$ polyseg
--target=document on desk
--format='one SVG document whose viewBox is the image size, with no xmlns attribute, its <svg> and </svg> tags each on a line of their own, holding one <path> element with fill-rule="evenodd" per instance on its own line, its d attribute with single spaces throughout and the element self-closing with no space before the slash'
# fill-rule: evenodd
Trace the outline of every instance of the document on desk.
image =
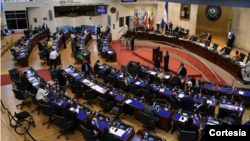
<svg viewBox="0 0 250 141">
<path fill-rule="evenodd" d="M 158 91 L 163 92 L 164 92 L 164 89 L 162 88 Z"/>
<path fill-rule="evenodd" d="M 124 76 L 122 75 L 118 76 L 121 78 Z"/>
<path fill-rule="evenodd" d="M 79 109 L 76 109 L 72 107 L 71 106 L 70 111 L 71 111 L 75 110 L 78 114 L 79 113 Z"/>
<path fill-rule="evenodd" d="M 67 68 L 65 71 L 68 72 L 66 71 L 70 71 L 70 68 Z"/>
<path fill-rule="evenodd" d="M 208 122 L 206 125 L 216 125 L 216 124 Z"/>
<path fill-rule="evenodd" d="M 138 81 L 134 84 L 139 85 L 141 83 Z"/>
<path fill-rule="evenodd" d="M 165 75 L 165 78 L 168 79 L 170 78 L 170 75 Z"/>
<path fill-rule="evenodd" d="M 73 76 L 77 76 L 79 74 L 75 73 L 74 72 Z"/>
<path fill-rule="evenodd" d="M 244 95 L 244 91 L 239 91 L 240 96 L 241 95 Z"/>
<path fill-rule="evenodd" d="M 109 54 L 114 53 L 112 51 L 108 51 Z"/>
<path fill-rule="evenodd" d="M 212 105 L 212 101 L 211 100 L 207 100 L 207 104 L 208 104 Z"/>
<path fill-rule="evenodd" d="M 34 83 L 31 85 L 35 86 L 39 84 L 38 82 Z"/>
<path fill-rule="evenodd" d="M 179 120 L 179 121 L 184 122 L 186 122 L 188 118 L 183 116 L 181 116 Z"/>
<path fill-rule="evenodd" d="M 98 67 L 101 68 L 103 68 L 103 66 Z"/>
<path fill-rule="evenodd" d="M 158 74 L 156 72 L 151 72 L 150 74 L 154 75 Z"/>
<path fill-rule="evenodd" d="M 124 102 L 127 104 L 128 104 L 132 102 L 133 101 L 129 99 Z"/>
<path fill-rule="evenodd" d="M 184 97 L 184 94 L 178 94 L 180 95 L 177 97 L 182 98 Z"/>
<path fill-rule="evenodd" d="M 121 137 L 125 132 L 124 130 L 115 128 L 116 127 L 112 127 L 109 129 L 110 133 L 111 133 L 117 136 Z M 114 131 L 117 130 L 116 132 Z"/>
</svg>

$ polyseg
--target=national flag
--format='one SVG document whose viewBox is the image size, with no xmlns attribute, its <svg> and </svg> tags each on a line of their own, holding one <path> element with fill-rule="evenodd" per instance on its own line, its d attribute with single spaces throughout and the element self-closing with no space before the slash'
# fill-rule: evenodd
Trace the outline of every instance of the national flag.
<svg viewBox="0 0 250 141">
<path fill-rule="evenodd" d="M 137 10 L 136 13 L 136 23 L 135 21 L 137 27 L 139 24 L 139 10 Z"/>
<path fill-rule="evenodd" d="M 139 10 L 139 25 L 144 25 L 144 17 L 142 12 L 144 11 Z"/>
<path fill-rule="evenodd" d="M 168 2 L 165 2 L 165 7 L 164 8 L 162 21 L 161 26 L 164 33 L 165 34 L 164 24 L 167 23 L 167 18 L 168 6 Z"/>
<path fill-rule="evenodd" d="M 148 18 L 147 14 L 148 16 L 147 10 L 145 10 L 144 15 L 144 25 L 147 26 L 147 22 L 148 24 L 147 20 L 148 22 Z"/>
<path fill-rule="evenodd" d="M 153 27 L 153 8 L 150 13 L 149 26 L 150 29 L 154 28 Z"/>
</svg>

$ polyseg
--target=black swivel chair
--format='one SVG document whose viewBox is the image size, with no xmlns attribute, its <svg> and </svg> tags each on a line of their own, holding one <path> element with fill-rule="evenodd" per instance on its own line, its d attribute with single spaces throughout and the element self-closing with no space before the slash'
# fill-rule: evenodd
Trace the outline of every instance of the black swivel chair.
<svg viewBox="0 0 250 141">
<path fill-rule="evenodd" d="M 42 104 L 39 104 L 40 109 L 41 107 L 42 114 L 50 118 L 49 119 L 47 122 L 44 122 L 41 124 L 43 125 L 47 123 L 48 123 L 47 129 L 49 129 L 50 124 L 54 122 L 54 120 L 52 120 L 52 118 L 54 115 L 55 111 L 53 111 L 50 107 L 50 106 Z"/>
<path fill-rule="evenodd" d="M 135 69 L 129 69 L 129 71 L 132 76 L 136 76 L 136 72 Z"/>
<path fill-rule="evenodd" d="M 39 55 L 40 59 L 44 61 L 44 62 L 41 63 L 41 65 L 47 64 L 47 59 L 45 53 L 43 51 L 39 51 Z"/>
<path fill-rule="evenodd" d="M 66 140 L 68 140 L 68 134 L 74 134 L 74 132 L 70 131 L 69 130 L 69 129 L 72 125 L 72 121 L 66 121 L 66 120 L 65 118 L 60 116 L 54 115 L 55 121 L 56 126 L 64 130 L 59 130 L 60 133 L 62 133 L 58 136 L 57 137 L 58 140 L 60 136 L 64 135 L 66 136 Z"/>
<path fill-rule="evenodd" d="M 210 41 L 208 40 L 205 41 L 205 46 L 211 47 L 210 46 Z"/>
<path fill-rule="evenodd" d="M 205 33 L 200 33 L 200 35 L 198 39 L 200 40 L 201 43 L 201 40 L 205 38 Z"/>
<path fill-rule="evenodd" d="M 146 72 L 141 71 L 141 76 L 143 79 L 147 79 L 147 75 Z"/>
<path fill-rule="evenodd" d="M 13 82 L 20 81 L 21 79 L 18 69 L 14 68 L 15 69 L 8 70 L 9 74 L 10 77 Z M 13 89 L 15 87 L 17 86 L 14 84 L 12 84 Z"/>
<path fill-rule="evenodd" d="M 176 82 L 172 81 L 169 80 L 168 82 L 168 86 L 172 87 L 172 88 L 176 87 L 180 87 L 179 86 Z"/>
<path fill-rule="evenodd" d="M 128 91 L 128 87 L 126 85 L 124 81 L 118 80 L 119 87 L 124 91 L 127 92 Z"/>
<path fill-rule="evenodd" d="M 214 43 L 213 47 L 214 51 L 216 51 L 219 45 L 220 44 Z"/>
<path fill-rule="evenodd" d="M 124 102 L 121 104 L 119 103 L 116 105 L 120 107 L 114 107 L 110 110 L 110 114 L 115 115 L 115 118 L 119 120 L 120 122 L 122 117 L 124 120 L 125 116 L 124 118 L 125 110 L 125 102 Z"/>
<path fill-rule="evenodd" d="M 38 116 L 40 112 L 40 108 L 39 105 L 40 104 L 37 100 L 35 96 L 36 95 L 34 95 L 30 93 L 29 92 L 29 96 L 31 96 L 32 101 L 35 106 L 35 110 L 30 111 L 33 113 L 34 111 L 38 111 Z"/>
<path fill-rule="evenodd" d="M 100 76 L 104 81 L 106 84 L 107 80 L 105 74 L 103 71 L 100 71 Z"/>
<path fill-rule="evenodd" d="M 107 110 L 108 111 L 111 107 L 110 103 L 107 103 L 106 100 L 98 96 L 99 97 L 97 97 L 99 101 L 99 105 L 103 110 L 98 111 L 100 112 L 104 112 L 105 114 Z"/>
<path fill-rule="evenodd" d="M 15 85 L 17 89 L 17 90 L 24 91 L 25 89 L 23 83 L 20 81 L 15 81 Z"/>
<path fill-rule="evenodd" d="M 245 57 L 247 55 L 241 52 L 240 55 L 241 59 L 240 60 L 242 63 Z"/>
<path fill-rule="evenodd" d="M 140 89 L 136 88 L 138 87 L 132 84 L 129 84 L 129 93 L 130 93 L 136 96 L 140 96 Z"/>
<path fill-rule="evenodd" d="M 244 100 L 243 104 L 246 106 L 249 106 L 250 104 L 250 96 L 245 95 L 241 95 L 241 100 Z"/>
<path fill-rule="evenodd" d="M 207 112 L 210 106 L 210 104 L 208 104 L 206 110 L 203 112 L 201 112 L 199 113 L 203 115 L 203 117 L 207 117 Z"/>
<path fill-rule="evenodd" d="M 169 33 L 171 32 L 167 31 L 166 30 L 165 35 L 169 36 L 171 34 Z"/>
<path fill-rule="evenodd" d="M 113 77 L 109 76 L 107 76 L 107 77 L 109 84 L 115 87 L 119 86 L 117 84 L 117 79 Z"/>
<path fill-rule="evenodd" d="M 156 103 L 163 104 L 161 105 L 167 104 L 167 100 L 165 99 L 155 99 Z"/>
<path fill-rule="evenodd" d="M 183 32 L 186 30 L 183 28 L 182 27 L 180 31 Z"/>
<path fill-rule="evenodd" d="M 104 55 L 104 61 L 102 62 L 112 61 L 112 59 L 110 55 L 109 56 L 108 52 L 105 52 Z"/>
<path fill-rule="evenodd" d="M 189 37 L 189 33 L 191 31 L 188 29 L 186 29 L 186 32 Z"/>
<path fill-rule="evenodd" d="M 180 107 L 180 105 L 177 105 L 175 101 L 170 97 L 169 98 L 170 102 L 169 100 L 171 108 L 171 109 L 177 111 L 178 111 L 178 110 Z"/>
<path fill-rule="evenodd" d="M 174 32 L 174 37 L 177 38 L 179 37 L 179 33 L 178 32 Z"/>
<path fill-rule="evenodd" d="M 96 92 L 95 91 L 91 89 L 91 90 L 84 91 L 86 92 L 82 95 L 84 95 L 84 99 L 88 101 L 89 102 L 82 103 L 84 104 L 88 104 L 88 105 L 93 107 L 92 103 L 93 104 L 97 104 L 95 102 L 91 102 L 91 100 L 96 99 Z"/>
<path fill-rule="evenodd" d="M 197 141 L 198 137 L 197 136 L 197 132 L 195 131 L 191 131 L 179 130 L 177 134 L 179 141 Z"/>
<path fill-rule="evenodd" d="M 92 137 L 92 132 L 91 134 L 90 130 L 86 129 L 83 125 L 80 125 L 80 130 L 82 134 L 84 139 L 86 140 L 84 141 L 95 141 L 95 139 L 96 139 L 98 134 L 97 134 L 93 136 Z"/>
<path fill-rule="evenodd" d="M 194 36 L 192 41 L 195 42 L 197 42 L 198 38 L 197 36 Z"/>
<path fill-rule="evenodd" d="M 199 94 L 200 92 L 200 87 L 190 87 L 190 91 L 194 93 L 192 94 Z"/>
<path fill-rule="evenodd" d="M 75 94 L 74 98 L 75 96 L 77 100 L 79 103 L 79 97 L 83 95 L 82 91 L 83 90 L 79 89 L 78 85 L 70 85 L 71 91 L 74 95 Z"/>
<path fill-rule="evenodd" d="M 22 100 L 22 103 L 17 105 L 16 106 L 17 109 L 19 105 L 20 107 L 21 105 L 20 109 L 23 110 L 21 109 L 25 106 L 31 107 L 29 106 L 30 102 L 25 103 L 24 101 L 28 98 L 28 93 L 24 92 L 20 90 L 18 90 L 12 89 L 13 93 L 14 91 L 15 96 L 18 100 Z"/>
<path fill-rule="evenodd" d="M 150 92 L 146 90 L 142 89 L 141 90 L 142 97 L 143 95 L 144 97 L 146 101 L 146 102 L 150 102 L 151 101 L 155 99 L 153 98 L 155 98 L 153 94 L 150 94 Z"/>
<path fill-rule="evenodd" d="M 155 134 L 156 132 L 154 128 L 155 122 L 151 120 L 151 117 L 150 116 L 146 114 L 141 111 L 140 112 L 140 122 L 143 123 L 143 130 L 150 131 L 150 130 L 154 132 Z"/>
<path fill-rule="evenodd" d="M 155 31 L 156 34 L 160 34 L 160 31 L 159 30 L 155 30 Z"/>
<path fill-rule="evenodd" d="M 152 80 L 156 83 L 160 84 L 161 83 L 161 79 L 157 76 L 154 76 L 154 80 Z"/>
<path fill-rule="evenodd" d="M 50 73 L 51 79 L 54 83 L 53 86 L 54 84 L 56 88 L 57 87 L 58 81 L 58 79 L 57 74 L 58 70 L 50 70 Z"/>
<path fill-rule="evenodd" d="M 213 96 L 216 95 L 217 97 L 218 93 L 217 90 L 212 90 L 208 89 L 206 90 L 202 90 L 202 93 L 209 96 Z"/>
</svg>

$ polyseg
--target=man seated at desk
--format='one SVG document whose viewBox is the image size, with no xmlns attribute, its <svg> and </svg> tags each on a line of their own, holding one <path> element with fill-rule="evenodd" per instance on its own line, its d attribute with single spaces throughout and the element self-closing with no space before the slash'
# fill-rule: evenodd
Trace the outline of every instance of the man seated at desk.
<svg viewBox="0 0 250 141">
<path fill-rule="evenodd" d="M 68 102 L 65 109 L 64 110 L 63 108 L 62 115 L 68 123 L 70 121 L 72 120 L 73 124 L 71 128 L 68 130 L 73 131 L 74 131 L 77 126 L 77 122 L 76 117 L 77 119 L 77 113 L 75 109 L 72 111 L 70 110 L 71 106 L 70 102 L 69 104 Z"/>
<path fill-rule="evenodd" d="M 114 102 L 116 95 L 117 94 L 111 95 L 110 92 L 111 92 L 109 87 L 106 88 L 107 91 L 105 93 L 105 101 L 109 104 L 114 105 L 115 102 Z"/>
<path fill-rule="evenodd" d="M 78 58 L 80 62 L 83 63 L 84 59 L 84 53 L 83 53 L 80 51 L 78 51 L 77 56 L 77 60 Z"/>
<path fill-rule="evenodd" d="M 194 122 L 193 118 L 189 117 L 187 121 L 186 121 L 184 126 L 182 130 L 187 131 L 197 131 L 198 134 L 198 131 L 196 127 L 195 128 L 194 124 L 193 120 Z"/>
<path fill-rule="evenodd" d="M 108 46 L 106 45 L 102 48 L 102 52 L 105 53 L 109 50 Z"/>
<path fill-rule="evenodd" d="M 88 129 L 90 132 L 92 137 L 93 135 L 94 137 L 95 133 L 94 131 L 98 131 L 97 125 L 98 127 L 97 120 L 95 117 L 94 119 L 92 115 L 89 115 L 85 123 L 84 122 L 84 127 Z M 96 126 L 92 124 L 92 120 L 93 121 L 95 122 L 97 126 Z"/>
<path fill-rule="evenodd" d="M 17 44 L 14 48 L 14 49 L 17 55 L 18 53 L 19 55 L 19 51 L 20 52 L 22 48 L 20 48 Z"/>
<path fill-rule="evenodd" d="M 179 29 L 178 25 L 177 25 L 174 31 L 174 32 L 178 32 L 179 30 Z"/>
<path fill-rule="evenodd" d="M 194 106 L 194 101 L 192 97 L 191 98 L 191 93 L 189 96 L 188 93 L 186 93 L 186 96 L 181 99 L 181 108 L 186 111 L 193 112 Z"/>
<path fill-rule="evenodd" d="M 245 65 L 246 66 L 241 69 L 242 79 L 245 81 L 250 81 L 250 61 L 247 61 L 249 62 Z"/>
<path fill-rule="evenodd" d="M 239 62 L 241 58 L 239 52 L 237 50 L 235 56 L 233 56 L 235 61 Z"/>
<path fill-rule="evenodd" d="M 32 92 L 32 85 L 30 85 L 34 82 L 31 81 L 31 83 L 28 79 L 28 73 L 26 72 L 25 71 L 21 77 L 21 81 L 23 85 L 24 90 L 30 90 L 28 91 Z"/>
<path fill-rule="evenodd" d="M 160 81 L 165 81 L 163 80 L 164 78 L 164 71 L 162 70 L 161 69 L 157 75 L 157 77 L 158 77 L 162 80 Z"/>
<path fill-rule="evenodd" d="M 115 70 L 112 69 L 109 74 L 108 76 L 115 78 L 115 81 L 118 82 L 117 76 L 115 74 Z M 118 84 L 117 82 L 116 84 Z M 125 76 L 124 75 L 124 77 L 125 77 Z"/>
<path fill-rule="evenodd" d="M 176 82 L 177 86 L 179 86 L 180 89 L 182 85 L 181 84 L 181 75 L 175 75 L 171 80 L 171 81 Z"/>
<path fill-rule="evenodd" d="M 97 74 L 99 78 L 100 76 L 100 61 L 98 59 L 94 66 L 94 72 L 96 76 Z"/>
<path fill-rule="evenodd" d="M 150 116 L 151 120 L 152 121 L 157 123 L 159 120 L 160 119 L 156 116 L 158 116 L 157 111 L 155 108 L 156 107 L 151 106 L 153 105 L 153 102 L 151 101 L 146 105 L 145 105 L 143 109 L 143 113 L 144 113 L 149 116 Z"/>
<path fill-rule="evenodd" d="M 140 71 L 141 73 L 140 68 L 141 70 L 140 62 L 136 62 L 134 66 L 135 71 L 137 75 L 140 75 Z"/>
<path fill-rule="evenodd" d="M 194 112 L 198 113 L 202 113 L 200 112 L 204 113 L 207 109 L 208 106 L 207 101 L 206 99 L 202 99 L 202 103 L 199 105 L 196 104 L 196 110 L 195 108 Z"/>
<path fill-rule="evenodd" d="M 180 107 L 180 99 L 177 98 L 177 92 L 175 90 L 171 96 L 170 96 L 172 99 L 172 101 L 173 99 L 176 104 L 176 107 Z M 176 110 L 178 109 L 173 109 Z"/>
<path fill-rule="evenodd" d="M 153 99 L 154 94 L 154 90 L 152 85 L 151 87 L 152 81 L 149 81 L 144 87 L 144 89 L 148 91 L 150 93 L 150 97 L 152 97 Z M 157 89 L 158 91 L 158 88 Z"/>
<path fill-rule="evenodd" d="M 47 100 L 47 105 L 50 106 L 51 110 L 54 111 L 58 110 L 63 108 L 63 100 L 60 101 L 62 102 L 56 103 L 56 99 L 57 98 L 53 97 L 48 101 Z"/>
<path fill-rule="evenodd" d="M 133 62 L 135 61 L 131 60 L 130 60 L 127 65 L 127 69 L 130 70 L 128 69 L 133 69 Z"/>
</svg>

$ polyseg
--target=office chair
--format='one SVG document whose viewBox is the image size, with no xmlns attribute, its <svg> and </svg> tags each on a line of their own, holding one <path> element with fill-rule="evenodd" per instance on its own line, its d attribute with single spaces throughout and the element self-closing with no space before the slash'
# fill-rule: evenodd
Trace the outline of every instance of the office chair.
<svg viewBox="0 0 250 141">
<path fill-rule="evenodd" d="M 31 107 L 29 106 L 30 102 L 25 103 L 24 101 L 28 98 L 28 94 L 25 92 L 23 92 L 19 90 L 12 89 L 13 93 L 14 91 L 15 96 L 18 100 L 22 100 L 22 103 L 17 105 L 16 106 L 17 109 L 20 105 L 20 107 L 21 111 L 23 107 L 26 106 Z"/>
<path fill-rule="evenodd" d="M 106 84 L 107 80 L 107 79 L 104 72 L 102 71 L 100 71 L 100 75 L 101 79 L 103 79 Z"/>
<path fill-rule="evenodd" d="M 90 101 L 96 99 L 96 91 L 92 89 L 90 90 L 84 91 L 86 92 L 82 95 L 84 95 L 84 99 L 88 101 L 89 102 L 85 102 L 82 104 L 88 104 L 88 105 L 93 107 L 92 103 L 93 104 L 96 104 L 96 102 L 92 102 Z"/>
<path fill-rule="evenodd" d="M 121 121 L 121 117 L 122 119 L 126 118 L 124 117 L 125 111 L 125 102 L 120 103 L 122 104 L 119 103 L 116 105 L 120 107 L 114 107 L 110 110 L 110 114 L 113 115 L 115 115 L 115 118 L 120 121 Z"/>
<path fill-rule="evenodd" d="M 197 141 L 198 138 L 197 133 L 196 131 L 191 131 L 179 130 L 177 134 L 179 141 Z"/>
<path fill-rule="evenodd" d="M 192 41 L 195 42 L 197 42 L 198 38 L 197 36 L 194 36 Z"/>
<path fill-rule="evenodd" d="M 39 55 L 40 59 L 44 61 L 44 62 L 41 63 L 41 65 L 47 64 L 47 59 L 44 52 L 43 51 L 39 51 Z"/>
<path fill-rule="evenodd" d="M 154 128 L 155 122 L 156 121 L 152 121 L 150 116 L 146 114 L 141 111 L 140 112 L 140 121 L 143 125 L 143 130 L 149 131 L 153 131 L 156 135 L 156 132 Z"/>
<path fill-rule="evenodd" d="M 167 31 L 166 30 L 165 35 L 169 36 L 171 34 L 169 33 L 171 32 Z"/>
<path fill-rule="evenodd" d="M 80 124 L 80 132 L 82 133 L 83 137 L 86 141 L 95 141 L 98 135 L 99 134 L 91 135 L 93 134 L 89 131 L 91 130 L 86 129 L 83 125 Z"/>
<path fill-rule="evenodd" d="M 156 34 L 160 34 L 160 31 L 159 30 L 155 30 L 155 31 Z"/>
<path fill-rule="evenodd" d="M 9 74 L 10 77 L 13 82 L 20 81 L 21 79 L 18 69 L 14 68 L 15 69 L 8 70 Z M 16 85 L 14 84 L 12 84 L 12 88 L 16 87 Z"/>
<path fill-rule="evenodd" d="M 206 110 L 203 112 L 201 112 L 199 113 L 203 115 L 203 117 L 207 117 L 207 112 L 210 106 L 210 104 L 208 104 Z"/>
<path fill-rule="evenodd" d="M 189 33 L 191 31 L 188 29 L 186 29 L 186 32 L 189 37 Z"/>
<path fill-rule="evenodd" d="M 200 87 L 190 87 L 190 91 L 192 92 L 193 90 L 193 94 L 199 94 L 200 92 Z"/>
<path fill-rule="evenodd" d="M 232 50 L 232 48 L 228 47 L 226 47 L 226 51 L 225 51 L 227 55 L 231 55 L 230 54 Z"/>
<path fill-rule="evenodd" d="M 104 112 L 105 115 L 106 111 L 108 111 L 111 107 L 110 103 L 107 103 L 106 100 L 98 96 L 99 97 L 97 97 L 99 101 L 99 105 L 103 110 L 98 111 L 100 112 Z"/>
<path fill-rule="evenodd" d="M 155 99 L 156 103 L 158 103 L 163 105 L 167 104 L 167 100 L 165 99 L 156 99 L 158 98 Z"/>
<path fill-rule="evenodd" d="M 138 87 L 132 84 L 129 84 L 129 93 L 130 93 L 136 96 L 140 96 L 140 89 L 136 88 Z"/>
<path fill-rule="evenodd" d="M 250 96 L 245 95 L 241 95 L 241 100 L 243 101 L 244 100 L 243 104 L 245 105 L 243 106 L 249 106 L 250 104 Z"/>
<path fill-rule="evenodd" d="M 50 75 L 51 79 L 54 83 L 53 86 L 54 84 L 56 88 L 58 83 L 59 85 L 57 74 L 58 70 L 54 69 L 55 70 L 50 70 Z"/>
<path fill-rule="evenodd" d="M 78 103 L 79 101 L 79 97 L 83 95 L 82 90 L 77 86 L 79 85 L 74 85 L 70 84 L 71 92 L 75 95 L 74 98 L 76 97 L 77 101 Z M 78 81 L 78 83 L 79 83 L 79 82 Z"/>
<path fill-rule="evenodd" d="M 217 98 L 218 92 L 217 90 L 212 90 L 208 89 L 206 90 L 202 90 L 202 93 L 209 96 L 214 96 L 215 94 Z"/>
<path fill-rule="evenodd" d="M 241 59 L 240 60 L 242 63 L 245 57 L 247 55 L 241 52 L 240 55 Z"/>
<path fill-rule="evenodd" d="M 201 40 L 205 38 L 205 33 L 200 33 L 200 35 L 198 39 L 200 40 L 201 43 Z"/>
<path fill-rule="evenodd" d="M 113 77 L 109 76 L 107 76 L 107 77 L 109 84 L 115 87 L 119 86 L 117 84 L 117 79 Z"/>
<path fill-rule="evenodd" d="M 129 71 L 132 76 L 136 76 L 136 72 L 135 69 L 129 69 Z"/>
<path fill-rule="evenodd" d="M 24 87 L 23 83 L 20 81 L 15 81 L 15 85 L 17 89 L 18 90 L 23 91 L 27 89 L 27 87 Z"/>
<path fill-rule="evenodd" d="M 128 88 L 125 83 L 125 82 L 118 79 L 118 83 L 120 88 L 121 89 L 125 92 L 129 91 L 128 90 Z"/>
<path fill-rule="evenodd" d="M 177 38 L 179 37 L 179 33 L 178 32 L 174 32 L 174 37 Z"/>
<path fill-rule="evenodd" d="M 180 87 L 179 86 L 176 82 L 169 80 L 168 82 L 168 86 L 172 87 L 172 88 L 176 87 Z"/>
<path fill-rule="evenodd" d="M 205 46 L 211 47 L 210 46 L 210 41 L 208 40 L 205 41 Z"/>
<path fill-rule="evenodd" d="M 214 51 L 216 51 L 219 45 L 220 44 L 214 43 L 213 46 Z"/>
<path fill-rule="evenodd" d="M 146 72 L 141 71 L 141 76 L 144 80 L 145 78 L 146 80 L 147 76 Z"/>
<path fill-rule="evenodd" d="M 64 117 L 55 115 L 54 116 L 56 126 L 64 130 L 59 130 L 60 133 L 62 133 L 58 136 L 57 137 L 58 140 L 60 136 L 64 135 L 66 136 L 66 140 L 68 140 L 68 135 L 66 134 L 74 134 L 74 132 L 68 130 L 72 127 L 72 121 L 66 121 L 66 119 Z"/>
<path fill-rule="evenodd" d="M 35 96 L 36 95 L 34 95 L 30 93 L 29 92 L 29 96 L 31 96 L 32 102 L 35 106 L 35 110 L 32 110 L 31 113 L 35 112 L 33 111 L 38 111 L 38 116 L 40 112 L 40 109 L 39 104 L 40 104 L 37 100 Z"/>
<path fill-rule="evenodd" d="M 150 94 L 149 91 L 142 89 L 141 90 L 142 97 L 143 95 L 147 103 L 148 102 L 154 100 L 155 97 L 154 94 Z"/>
<path fill-rule="evenodd" d="M 112 61 L 112 59 L 110 55 L 109 56 L 108 52 L 105 52 L 104 55 L 104 61 L 102 62 Z"/>
<path fill-rule="evenodd" d="M 53 111 L 50 107 L 50 106 L 42 104 L 39 104 L 40 108 L 41 108 L 42 114 L 50 118 L 49 119 L 47 122 L 44 122 L 41 124 L 43 125 L 47 123 L 48 123 L 47 129 L 49 129 L 50 124 L 54 122 L 54 120 L 52 120 L 53 115 L 54 117 L 55 111 Z"/>
<path fill-rule="evenodd" d="M 173 100 L 170 96 L 169 98 L 170 102 L 169 100 L 171 108 L 171 109 L 177 111 L 178 111 L 178 110 L 180 107 L 180 105 L 176 105 L 178 104 L 174 101 L 176 100 Z"/>
<path fill-rule="evenodd" d="M 13 64 L 15 65 L 15 66 L 19 64 L 19 56 L 15 51 L 14 49 L 10 49 L 11 53 L 13 57 L 12 61 L 13 59 L 14 62 L 18 62 Z"/>
<path fill-rule="evenodd" d="M 161 83 L 161 79 L 157 76 L 153 76 L 154 80 L 154 82 L 160 84 Z"/>
</svg>

